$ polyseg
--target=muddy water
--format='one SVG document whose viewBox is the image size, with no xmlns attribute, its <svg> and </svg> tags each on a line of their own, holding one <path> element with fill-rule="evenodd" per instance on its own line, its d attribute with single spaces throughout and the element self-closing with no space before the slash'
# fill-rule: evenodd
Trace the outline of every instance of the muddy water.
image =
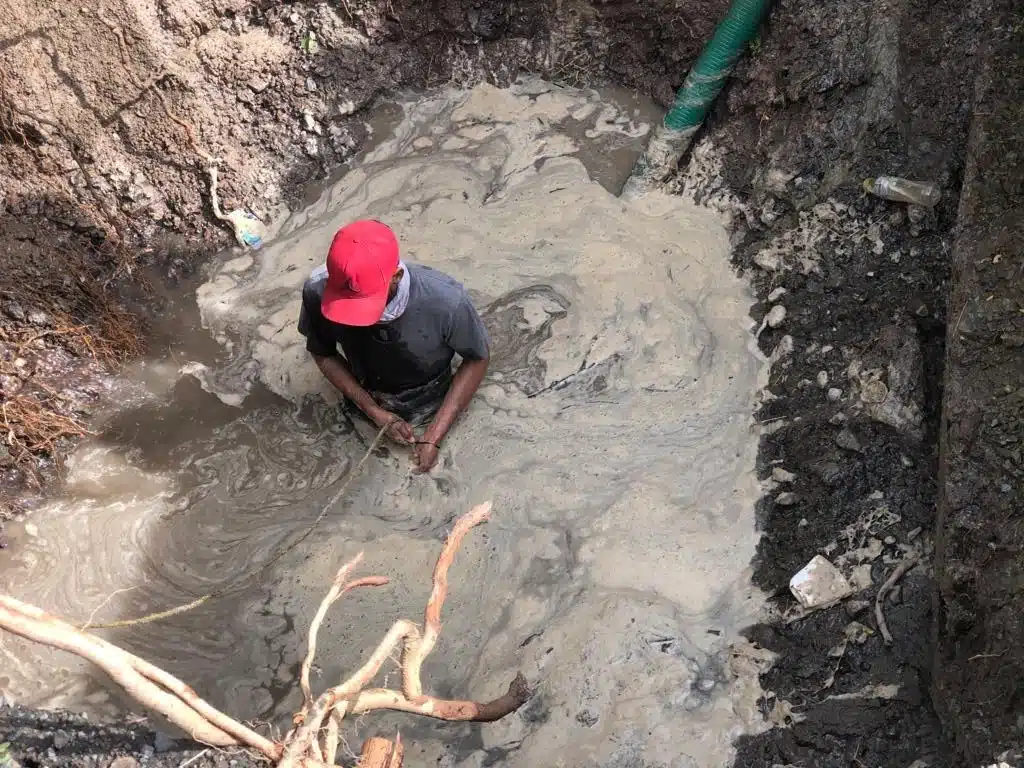
<svg viewBox="0 0 1024 768">
<path fill-rule="evenodd" d="M 343 419 L 294 330 L 300 285 L 341 223 L 363 216 L 379 217 L 397 230 L 407 258 L 454 274 L 469 287 L 493 336 L 489 379 L 444 446 L 438 468 L 428 476 L 415 476 L 402 449 L 377 454 L 311 539 L 298 546 L 257 583 L 172 620 L 105 634 L 192 682 L 206 697 L 238 716 L 281 722 L 297 703 L 295 679 L 306 626 L 339 563 L 365 549 L 366 571 L 390 576 L 392 587 L 353 595 L 334 609 L 323 630 L 316 687 L 354 668 L 396 617 L 419 618 L 440 542 L 452 518 L 480 500 L 494 500 L 494 520 L 469 538 L 452 571 L 442 641 L 426 665 L 427 687 L 444 696 L 493 698 L 520 669 L 537 685 L 537 697 L 518 715 L 484 727 L 440 725 L 404 716 L 370 714 L 351 726 L 350 741 L 400 727 L 413 765 L 725 765 L 734 735 L 755 725 L 756 678 L 728 652 L 762 604 L 747 582 L 754 547 L 755 449 L 750 416 L 763 365 L 751 343 L 746 288 L 727 266 L 727 235 L 715 215 L 673 197 L 623 204 L 589 176 L 616 188 L 647 128 L 635 111 L 532 80 L 505 92 L 484 86 L 410 102 L 390 135 L 308 208 L 288 218 L 262 253 L 226 259 L 197 292 L 204 332 L 184 314 L 172 323 L 181 330 L 165 358 L 142 365 L 125 383 L 124 405 L 111 415 L 101 436 L 76 453 L 66 494 L 35 514 L 15 542 L 0 587 L 70 617 L 110 620 L 168 607 L 222 586 L 239 584 L 308 527 L 362 452 L 368 433 Z M 118 703 L 83 664 L 3 638 L 0 690 L 26 702 L 104 710 Z"/>
</svg>

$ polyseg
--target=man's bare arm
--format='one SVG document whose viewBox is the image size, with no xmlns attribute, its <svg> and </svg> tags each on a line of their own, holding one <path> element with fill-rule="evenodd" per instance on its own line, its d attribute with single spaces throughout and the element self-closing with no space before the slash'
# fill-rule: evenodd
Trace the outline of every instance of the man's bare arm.
<svg viewBox="0 0 1024 768">
<path fill-rule="evenodd" d="M 458 416 L 469 404 L 479 387 L 486 373 L 489 363 L 489 358 L 475 360 L 464 360 L 456 373 L 442 404 L 424 435 L 422 441 L 438 445 L 445 436 Z"/>
<path fill-rule="evenodd" d="M 410 426 L 385 409 L 381 408 L 355 378 L 344 359 L 338 356 L 323 356 L 313 355 L 315 362 L 327 380 L 360 409 L 374 423 L 379 427 L 392 422 L 394 426 L 390 433 L 392 438 L 401 442 L 412 442 L 415 436 Z"/>
</svg>

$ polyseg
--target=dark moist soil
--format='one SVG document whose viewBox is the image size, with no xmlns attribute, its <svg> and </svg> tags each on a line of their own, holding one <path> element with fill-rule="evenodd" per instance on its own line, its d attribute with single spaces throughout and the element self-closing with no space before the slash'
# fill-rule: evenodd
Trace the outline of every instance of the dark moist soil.
<svg viewBox="0 0 1024 768">
<path fill-rule="evenodd" d="M 943 480 L 939 505 L 937 571 L 939 582 L 935 690 L 941 714 L 953 727 L 957 750 L 970 765 L 982 765 L 1005 750 L 1016 766 L 1024 760 L 1024 430 L 1024 112 L 1024 32 L 1019 3 L 996 3 L 993 30 L 984 43 L 957 236 L 953 251 L 954 286 L 951 294 L 940 476 Z"/>
<path fill-rule="evenodd" d="M 735 236 L 734 263 L 752 279 L 759 299 L 754 318 L 766 315 L 771 291 L 784 287 L 785 322 L 760 336 L 761 350 L 775 359 L 768 388 L 774 397 L 756 415 L 766 428 L 759 459 L 762 478 L 781 467 L 797 477 L 769 494 L 760 506 L 761 538 L 754 579 L 783 611 L 793 606 L 787 581 L 817 553 L 841 554 L 847 546 L 840 532 L 885 509 L 884 521 L 871 529 L 883 548 L 870 567 L 873 586 L 855 597 L 870 601 L 907 550 L 924 554 L 924 564 L 909 572 L 885 612 L 895 643 L 885 646 L 869 606 L 850 601 L 791 624 L 775 623 L 750 629 L 750 640 L 781 655 L 762 679 L 765 712 L 792 709 L 791 726 L 739 739 L 736 766 L 859 766 L 965 766 L 952 747 L 969 730 L 971 760 L 993 759 L 1006 740 L 1009 711 L 1021 715 L 1020 546 L 1020 391 L 1023 357 L 1010 358 L 1017 331 L 983 380 L 988 392 L 1001 374 L 1013 382 L 989 437 L 1000 460 L 985 456 L 968 470 L 977 487 L 1012 482 L 990 524 L 967 527 L 972 552 L 960 550 L 966 571 L 953 604 L 964 612 L 940 625 L 940 649 L 964 662 L 968 652 L 1005 651 L 1013 660 L 970 668 L 982 676 L 969 681 L 964 666 L 951 673 L 939 659 L 940 710 L 954 709 L 943 728 L 931 700 L 935 584 L 930 555 L 938 500 L 938 447 L 951 259 L 972 114 L 979 45 L 990 26 L 980 21 L 981 4 L 916 0 L 820 3 L 809 0 L 781 0 L 704 133 L 722 152 L 724 189 L 705 184 L 705 197 L 737 192 L 746 215 Z M 910 208 L 863 194 L 861 180 L 883 174 L 938 182 L 944 198 L 935 209 Z M 978 348 L 1019 323 L 1021 281 L 1005 277 L 1020 266 L 1019 228 L 1014 263 L 999 272 L 1005 302 L 974 343 L 975 360 L 988 357 Z M 851 366 L 879 370 L 894 402 L 913 418 L 887 418 L 862 405 Z M 971 724 L 957 712 L 960 686 L 1001 697 L 988 709 L 975 709 Z M 995 556 L 1006 565 L 994 588 L 978 587 L 978 566 Z M 874 631 L 862 644 L 841 642 L 852 620 Z M 980 551 L 999 524 L 1018 524 L 999 534 L 999 554 Z M 765 248 L 780 236 L 791 238 L 780 259 L 765 258 Z M 1019 227 L 1019 174 L 1015 186 L 1004 178 L 990 195 L 1016 194 Z M 949 641 L 964 630 L 954 622 L 974 618 L 972 642 Z M 960 238 L 980 238 L 992 223 L 982 210 L 976 227 Z M 1019 20 L 1005 7 L 995 21 L 1019 31 Z M 980 592 L 1001 612 L 969 609 Z M 777 504 L 771 499 L 782 490 L 796 493 L 797 503 Z M 1004 728 L 977 728 L 987 714 Z M 847 207 L 825 209 L 814 207 L 830 198 Z M 972 486 L 965 495 L 978 505 L 980 489 Z M 808 245 L 806 234 L 824 230 L 824 237 Z M 990 514 L 984 506 L 970 507 L 975 518 Z M 1016 465 L 1016 474 L 997 470 L 999 463 Z M 876 686 L 899 686 L 882 695 Z"/>
</svg>

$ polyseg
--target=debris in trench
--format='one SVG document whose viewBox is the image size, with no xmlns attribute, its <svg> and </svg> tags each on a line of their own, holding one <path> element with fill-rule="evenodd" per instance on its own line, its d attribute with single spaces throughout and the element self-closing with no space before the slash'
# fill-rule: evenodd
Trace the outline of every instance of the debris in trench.
<svg viewBox="0 0 1024 768">
<path fill-rule="evenodd" d="M 791 592 L 802 608 L 806 610 L 813 610 L 829 606 L 852 594 L 853 589 L 840 571 L 828 560 L 820 555 L 815 555 L 808 564 L 791 578 L 789 585 Z"/>
<path fill-rule="evenodd" d="M 218 178 L 218 170 L 216 165 L 212 165 L 209 169 L 211 203 L 214 214 L 219 220 L 226 221 L 231 225 L 236 238 L 240 245 L 257 250 L 263 245 L 267 232 L 265 224 L 258 218 L 250 212 L 242 209 L 236 209 L 224 214 L 221 209 L 217 190 Z"/>
<path fill-rule="evenodd" d="M 918 556 L 910 556 L 901 562 L 878 591 L 875 600 L 875 613 L 876 623 L 886 645 L 892 645 L 893 638 L 887 624 L 883 607 L 885 599 L 888 595 L 907 572 L 917 565 L 919 561 Z"/>
<path fill-rule="evenodd" d="M 786 317 L 787 311 L 784 305 L 776 304 L 771 309 L 765 316 L 756 334 L 758 336 L 768 327 L 775 329 L 781 326 Z"/>
<path fill-rule="evenodd" d="M 445 700 L 424 694 L 421 667 L 435 646 L 441 630 L 441 611 L 448 592 L 448 571 L 466 533 L 490 518 L 490 502 L 475 507 L 457 519 L 438 557 L 432 576 L 433 587 L 424 612 L 423 629 L 408 620 L 397 620 L 363 666 L 348 679 L 314 697 L 309 680 L 317 645 L 318 631 L 330 606 L 345 594 L 357 588 L 385 586 L 389 579 L 377 576 L 348 579 L 362 558 L 362 552 L 340 568 L 310 625 L 306 656 L 299 671 L 304 703 L 293 719 L 294 727 L 280 740 L 270 739 L 209 705 L 184 682 L 142 659 L 97 636 L 82 631 L 36 607 L 0 594 L 0 627 L 35 642 L 68 651 L 96 664 L 111 676 L 136 702 L 161 714 L 196 740 L 214 747 L 240 746 L 257 752 L 281 768 L 307 768 L 334 764 L 339 741 L 339 726 L 344 718 L 382 709 L 408 712 L 442 720 L 484 722 L 500 719 L 520 708 L 532 695 L 523 675 L 517 675 L 505 694 L 489 702 Z M 367 688 L 398 647 L 401 647 L 401 690 Z M 393 757 L 397 749 L 389 749 L 391 757 L 376 768 L 399 768 Z"/>
<path fill-rule="evenodd" d="M 891 201 L 902 202 L 929 208 L 933 207 L 941 200 L 941 191 L 936 184 L 928 182 L 918 182 L 891 176 L 882 176 L 875 178 L 864 179 L 863 186 L 866 192 Z"/>
</svg>

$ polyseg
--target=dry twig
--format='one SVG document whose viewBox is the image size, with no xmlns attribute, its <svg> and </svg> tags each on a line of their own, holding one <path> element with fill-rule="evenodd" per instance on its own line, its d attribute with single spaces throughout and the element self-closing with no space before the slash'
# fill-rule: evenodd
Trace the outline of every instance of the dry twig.
<svg viewBox="0 0 1024 768">
<path fill-rule="evenodd" d="M 917 555 L 905 559 L 895 568 L 893 572 L 880 588 L 876 595 L 874 612 L 878 628 L 886 645 L 892 645 L 893 638 L 888 628 L 883 609 L 884 600 L 902 577 L 919 562 Z"/>
<path fill-rule="evenodd" d="M 447 572 L 467 531 L 489 518 L 490 502 L 474 508 L 458 519 L 440 554 L 433 575 L 433 588 L 424 613 L 424 632 L 411 622 L 398 620 L 361 668 L 346 680 L 313 698 L 309 678 L 317 643 L 317 636 L 329 606 L 354 588 L 387 584 L 387 578 L 373 576 L 346 581 L 361 560 L 362 552 L 341 568 L 312 621 L 300 678 L 304 704 L 295 717 L 296 726 L 280 743 L 270 740 L 209 705 L 186 684 L 161 669 L 92 634 L 87 633 L 9 596 L 0 596 L 0 627 L 36 642 L 68 651 L 97 664 L 138 702 L 166 717 L 196 740 L 215 747 L 242 746 L 255 750 L 281 767 L 316 768 L 332 764 L 337 751 L 340 724 L 346 715 L 357 715 L 378 709 L 393 709 L 445 720 L 495 721 L 519 708 L 531 695 L 523 676 L 518 674 L 502 697 L 486 703 L 440 699 L 422 694 L 421 666 L 435 645 L 440 632 L 440 614 L 448 589 Z M 402 642 L 402 691 L 387 689 L 366 689 L 398 644 Z M 384 764 L 396 768 L 401 762 L 400 739 Z"/>
</svg>

